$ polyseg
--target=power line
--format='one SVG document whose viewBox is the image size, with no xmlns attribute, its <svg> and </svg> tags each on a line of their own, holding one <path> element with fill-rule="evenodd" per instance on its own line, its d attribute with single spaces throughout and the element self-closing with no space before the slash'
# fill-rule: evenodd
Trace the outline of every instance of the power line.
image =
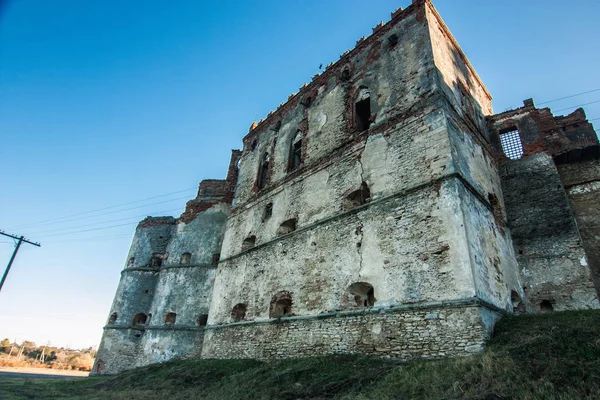
<svg viewBox="0 0 600 400">
<path fill-rule="evenodd" d="M 596 89 L 595 89 L 588 91 L 575 94 L 559 98 L 543 102 L 536 104 L 539 105 L 546 104 L 566 99 L 575 97 L 586 94 L 595 92 L 600 91 L 600 88 Z"/>
<path fill-rule="evenodd" d="M 182 190 L 161 195 L 119 204 L 89 211 L 73 214 L 42 221 L 36 223 L 32 223 L 19 226 L 10 229 L 18 229 L 32 226 L 36 226 L 64 219 L 98 212 L 127 205 L 141 202 L 154 199 L 168 196 L 189 191 L 192 190 L 196 190 L 196 188 L 191 188 Z M 152 204 L 158 204 L 157 202 Z"/>
<path fill-rule="evenodd" d="M 118 213 L 131 210 L 136 209 L 142 208 L 158 204 L 162 204 L 179 200 L 185 199 L 189 199 L 189 196 L 181 197 L 162 201 L 124 209 L 94 215 L 68 219 L 63 221 L 51 222 L 42 223 L 36 224 L 32 224 L 28 227 L 42 226 L 58 224 L 80 220 L 85 219 L 98 217 L 106 215 Z"/>
<path fill-rule="evenodd" d="M 576 108 L 592 104 L 599 103 L 600 101 L 600 100 L 595 100 L 597 101 L 587 102 L 589 103 L 584 103 L 577 105 L 572 106 L 557 110 L 553 110 L 553 114 L 554 113 L 567 110 L 569 109 Z"/>
<path fill-rule="evenodd" d="M 127 220 L 131 220 L 138 221 L 148 215 L 147 213 L 135 216 L 123 218 L 115 219 L 107 221 L 94 222 L 92 223 L 61 228 L 48 230 L 44 231 L 37 231 L 33 230 L 34 235 L 45 235 L 45 234 L 80 228 L 91 226 L 98 226 L 102 224 L 106 224 L 110 223 L 123 221 Z M 179 210 L 182 208 L 180 207 L 172 209 L 152 212 L 151 214 L 161 214 Z"/>
</svg>

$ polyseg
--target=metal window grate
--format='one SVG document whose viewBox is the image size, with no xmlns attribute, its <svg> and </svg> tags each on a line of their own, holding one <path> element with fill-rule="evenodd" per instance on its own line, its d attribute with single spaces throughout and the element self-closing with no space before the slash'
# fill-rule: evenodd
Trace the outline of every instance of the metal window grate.
<svg viewBox="0 0 600 400">
<path fill-rule="evenodd" d="M 521 140 L 520 135 L 518 130 L 514 130 L 500 134 L 500 138 L 503 151 L 505 155 L 509 158 L 514 160 L 519 159 L 523 156 L 523 149 Z"/>
</svg>

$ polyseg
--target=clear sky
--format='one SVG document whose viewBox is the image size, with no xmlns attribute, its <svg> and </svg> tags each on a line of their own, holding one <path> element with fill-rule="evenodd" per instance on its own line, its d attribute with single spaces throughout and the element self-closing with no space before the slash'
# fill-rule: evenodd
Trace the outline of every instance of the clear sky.
<svg viewBox="0 0 600 400">
<path fill-rule="evenodd" d="M 193 198 L 200 179 L 225 177 L 231 149 L 239 147 L 252 122 L 265 117 L 323 66 L 335 60 L 380 21 L 387 22 L 393 9 L 409 6 L 410 0 L 199 1 L 195 0 L 164 1 L 10 0 L 0 11 L 0 229 L 43 243 L 41 248 L 23 244 L 0 296 L 0 337 L 79 347 L 98 345 L 136 224 L 145 215 L 180 215 L 187 199 Z M 529 0 L 525 1 L 433 0 L 437 8 L 493 96 L 495 112 L 521 106 L 522 100 L 532 96 L 537 103 L 600 88 L 598 44 L 600 40 L 600 1 Z M 600 100 L 600 90 L 589 94 L 546 104 L 559 114 L 570 112 L 577 105 Z M 0 236 L 0 269 L 7 263 L 13 248 L 12 240 Z M 585 106 L 589 119 L 600 118 L 600 102 Z"/>
</svg>

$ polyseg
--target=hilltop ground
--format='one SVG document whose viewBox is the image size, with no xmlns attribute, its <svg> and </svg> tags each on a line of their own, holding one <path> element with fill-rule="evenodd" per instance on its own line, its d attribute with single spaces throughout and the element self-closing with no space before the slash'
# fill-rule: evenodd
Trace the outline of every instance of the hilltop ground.
<svg viewBox="0 0 600 400">
<path fill-rule="evenodd" d="M 115 376 L 65 380 L 44 380 L 13 378 L 0 378 L 0 399 L 268 399 L 346 399 L 351 400 L 384 399 L 535 399 L 600 399 L 600 311 L 581 311 L 519 316 L 504 318 L 499 324 L 486 352 L 475 356 L 448 360 L 401 363 L 369 357 L 349 356 L 276 361 L 268 363 L 251 360 L 183 360 L 140 368 Z"/>
</svg>

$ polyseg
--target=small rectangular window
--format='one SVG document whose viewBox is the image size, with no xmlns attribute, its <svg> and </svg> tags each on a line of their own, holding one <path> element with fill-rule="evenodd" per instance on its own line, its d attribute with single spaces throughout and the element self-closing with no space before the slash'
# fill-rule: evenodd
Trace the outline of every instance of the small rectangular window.
<svg viewBox="0 0 600 400">
<path fill-rule="evenodd" d="M 500 138 L 503 151 L 505 155 L 509 158 L 514 160 L 519 159 L 523 156 L 523 149 L 519 131 L 514 128 L 513 129 L 500 133 Z"/>
</svg>

